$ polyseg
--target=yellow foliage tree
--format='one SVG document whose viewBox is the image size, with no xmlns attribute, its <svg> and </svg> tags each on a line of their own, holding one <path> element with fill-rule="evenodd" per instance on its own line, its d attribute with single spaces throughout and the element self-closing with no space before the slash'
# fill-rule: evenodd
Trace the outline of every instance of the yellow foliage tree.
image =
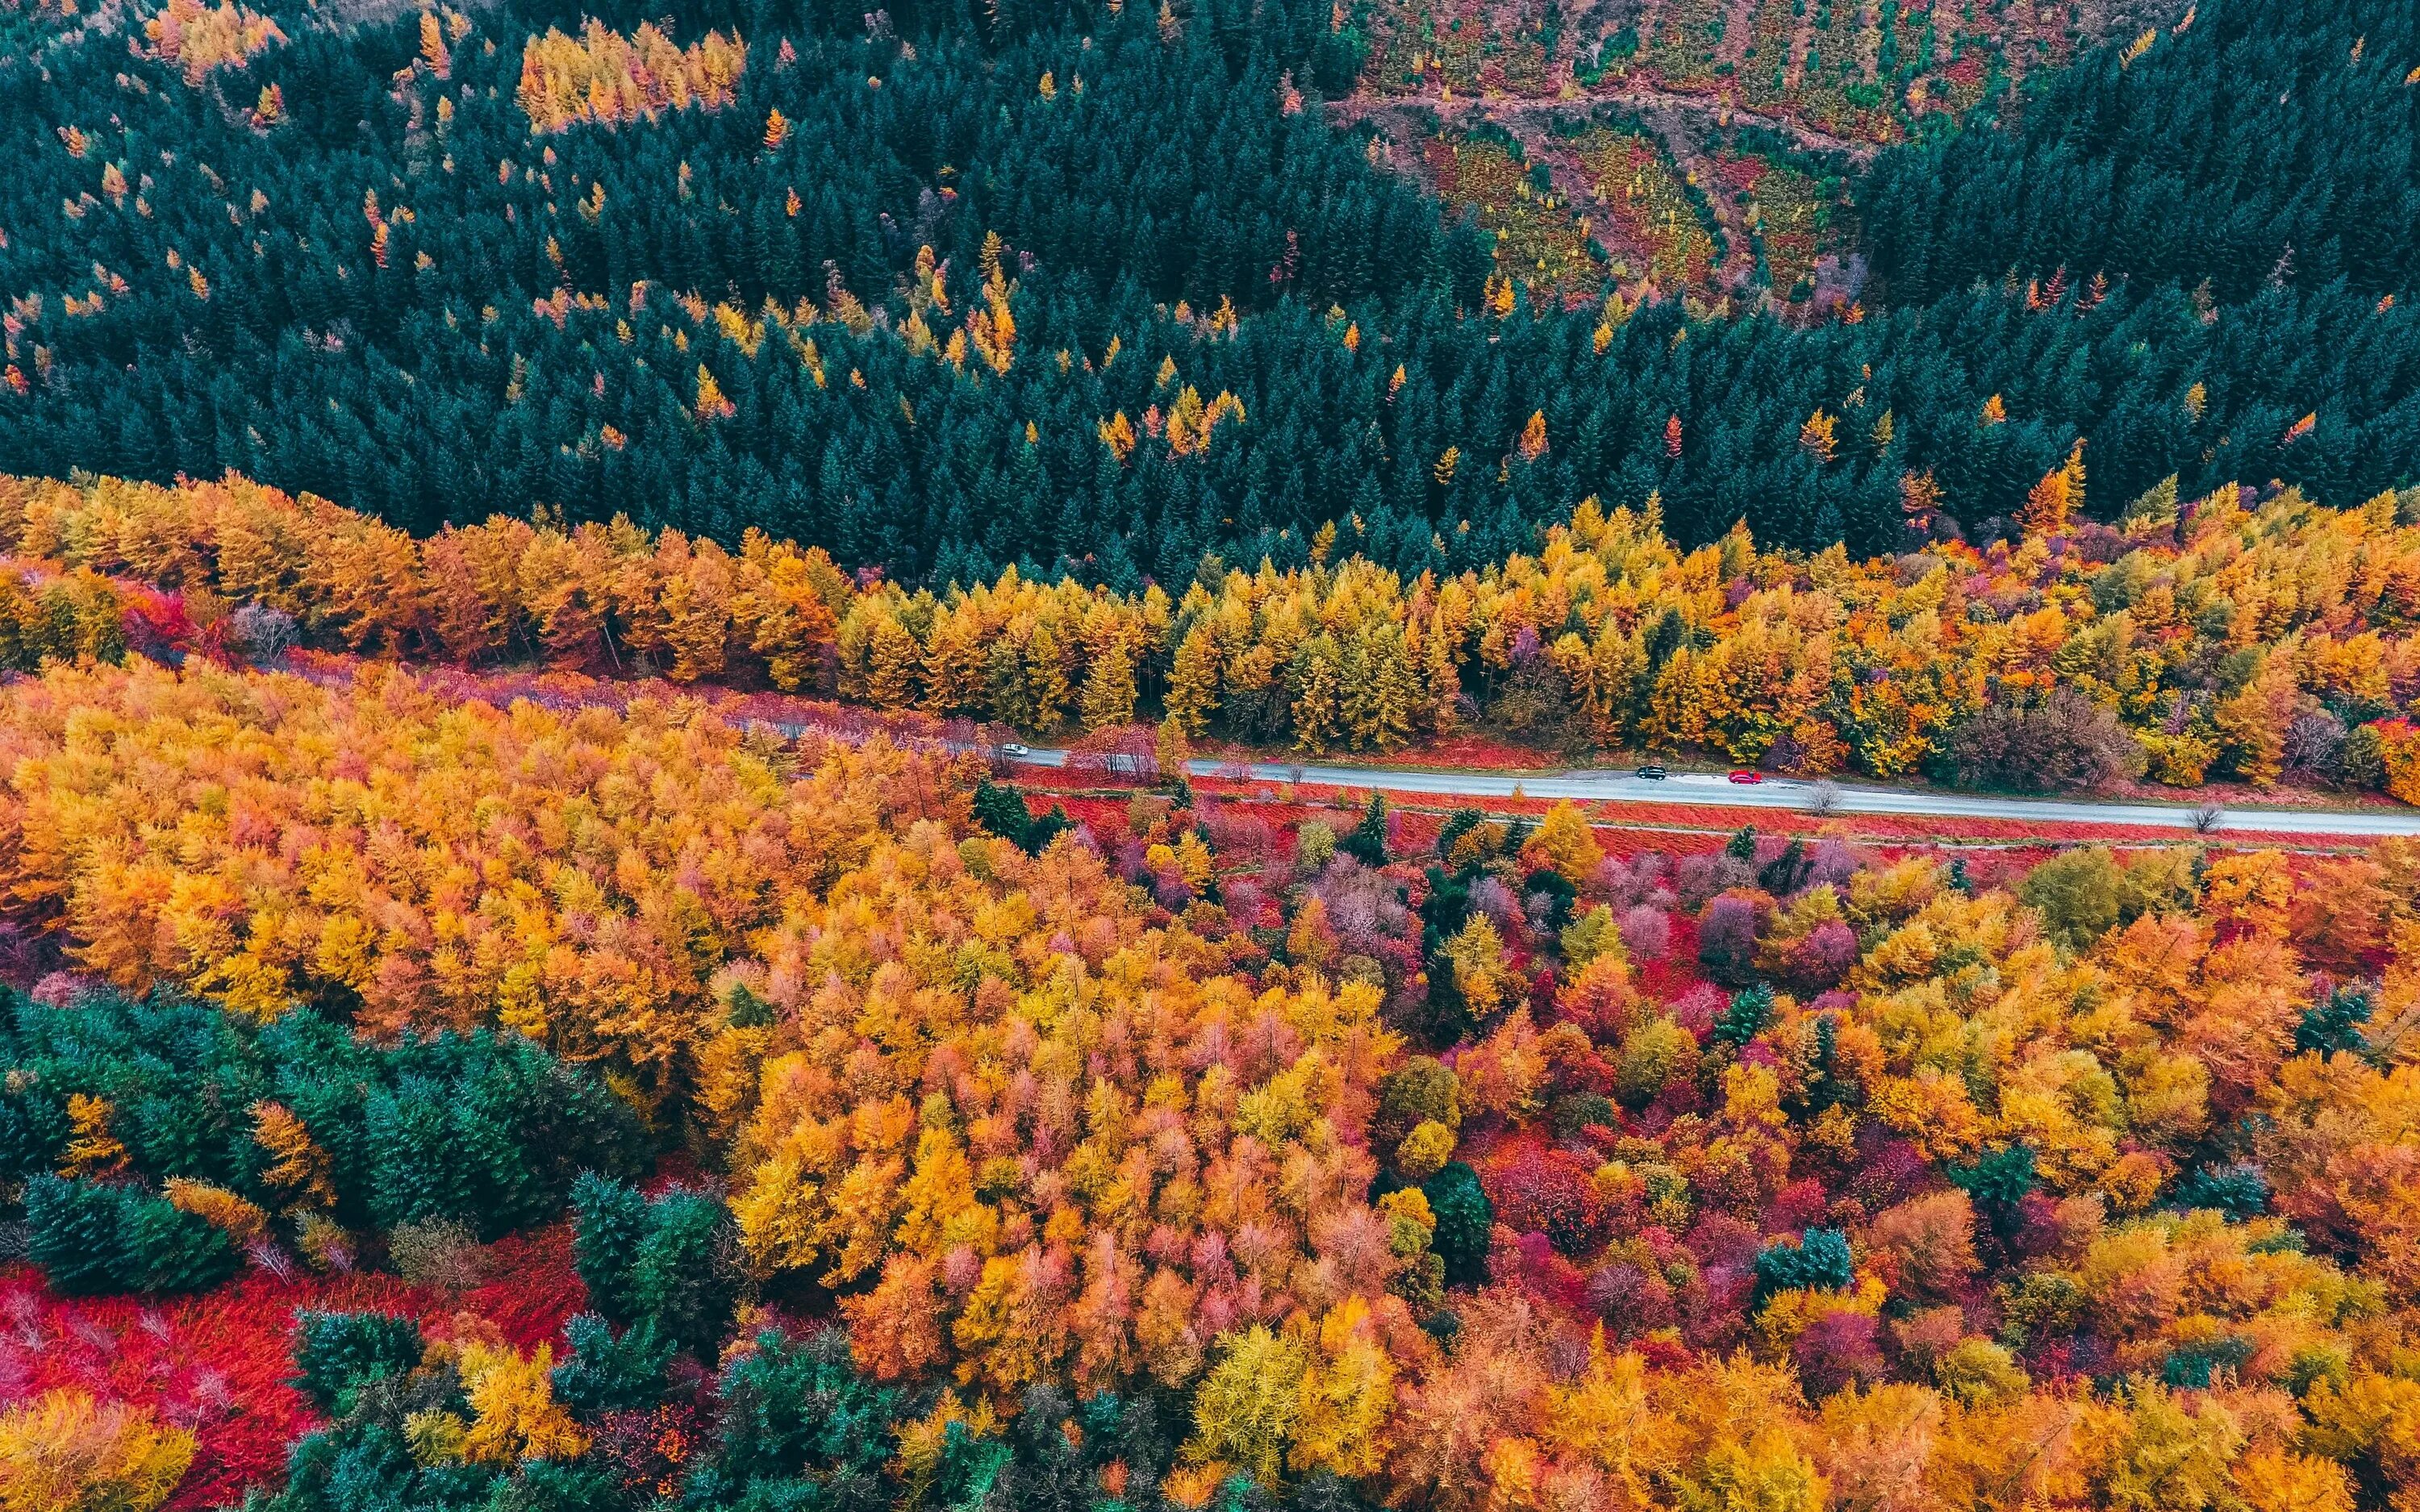
<svg viewBox="0 0 2420 1512">
<path fill-rule="evenodd" d="M 1257 1325 L 1223 1340 L 1219 1361 L 1203 1379 L 1194 1396 L 1194 1434 L 1186 1450 L 1197 1461 L 1212 1460 L 1238 1466 L 1266 1487 L 1281 1484 L 1303 1410 L 1310 1352 L 1301 1340 Z"/>
<path fill-rule="evenodd" d="M 524 49 L 517 97 L 537 132 L 559 131 L 582 122 L 608 126 L 654 118 L 666 111 L 720 109 L 733 103 L 746 62 L 746 45 L 717 31 L 683 50 L 652 23 L 643 23 L 628 38 L 591 18 L 577 39 L 551 27 L 544 37 L 531 37 Z"/>
<path fill-rule="evenodd" d="M 458 1366 L 464 1394 L 475 1416 L 460 1446 L 464 1457 L 475 1462 L 511 1464 L 529 1459 L 566 1459 L 586 1452 L 588 1439 L 551 1396 L 551 1350 L 544 1344 L 527 1357 L 506 1346 L 472 1343 L 463 1348 Z"/>
<path fill-rule="evenodd" d="M 128 1150 L 110 1127 L 116 1111 L 108 1100 L 84 1093 L 71 1093 L 67 1101 L 70 1137 L 61 1158 L 60 1174 L 87 1179 L 112 1176 L 124 1169 L 129 1160 Z"/>
<path fill-rule="evenodd" d="M 187 1430 L 162 1427 L 148 1412 L 122 1403 L 101 1403 L 79 1390 L 55 1390 L 0 1411 L 0 1504 L 12 1512 L 150 1512 L 167 1499 L 189 1468 L 195 1452 L 195 1438 Z"/>
<path fill-rule="evenodd" d="M 172 0 L 143 24 L 147 47 L 135 43 L 135 52 L 179 65 L 186 84 L 198 88 L 214 69 L 240 67 L 273 44 L 287 40 L 275 22 L 227 0 L 223 0 L 213 8 L 195 0 Z"/>
<path fill-rule="evenodd" d="M 1606 857 L 1586 817 L 1576 806 L 1567 800 L 1556 803 L 1522 848 L 1522 863 L 1531 870 L 1551 870 L 1576 887 L 1590 884 Z"/>
<path fill-rule="evenodd" d="M 1500 933 L 1486 915 L 1474 913 L 1449 943 L 1446 951 L 1455 988 L 1459 991 L 1473 1019 L 1485 1019 L 1505 1003 L 1510 982 L 1502 959 L 1503 947 Z"/>
<path fill-rule="evenodd" d="M 2083 507 L 2085 481 L 2082 441 L 2078 441 L 2064 463 L 2039 481 L 2029 494 L 2021 517 L 2028 536 L 2045 539 L 2064 532 L 2071 517 Z"/>
<path fill-rule="evenodd" d="M 240 1244 L 258 1238 L 266 1229 L 267 1216 L 263 1210 L 240 1195 L 211 1184 L 184 1178 L 171 1178 L 164 1183 L 163 1196 L 174 1206 L 226 1232 Z"/>
<path fill-rule="evenodd" d="M 1168 717 L 1175 720 L 1189 738 L 1199 738 L 1207 733 L 1210 718 L 1218 709 L 1219 661 L 1216 641 L 1207 625 L 1196 623 L 1179 641 L 1171 673 L 1165 701 Z"/>
<path fill-rule="evenodd" d="M 1537 410 L 1529 417 L 1516 444 L 1516 453 L 1525 461 L 1534 461 L 1544 454 L 1548 445 L 1547 430 L 1543 410 Z"/>
<path fill-rule="evenodd" d="M 262 1182 L 292 1210 L 324 1211 L 335 1204 L 332 1157 L 312 1138 L 302 1119 L 282 1104 L 265 1101 L 253 1106 L 254 1140 L 269 1159 L 261 1173 Z"/>
<path fill-rule="evenodd" d="M 2300 689 L 2292 655 L 2285 650 L 2272 650 L 2262 660 L 2258 670 L 2241 690 L 2219 705 L 2215 717 L 2223 741 L 2239 775 L 2258 787 L 2271 787 L 2283 776 L 2288 725 L 2293 717 Z"/>
</svg>

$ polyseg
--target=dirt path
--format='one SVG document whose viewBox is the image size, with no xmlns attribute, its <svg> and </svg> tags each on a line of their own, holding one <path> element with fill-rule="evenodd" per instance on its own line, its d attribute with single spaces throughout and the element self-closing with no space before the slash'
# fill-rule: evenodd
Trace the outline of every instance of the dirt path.
<svg viewBox="0 0 2420 1512">
<path fill-rule="evenodd" d="M 1813 9 L 1811 6 L 1803 9 L 1796 19 L 1788 39 L 1784 62 L 1783 94 L 1795 97 L 1803 86 L 1807 63 L 1813 42 Z"/>
<path fill-rule="evenodd" d="M 1715 62 L 1736 66 L 1745 61 L 1746 51 L 1751 42 L 1759 0 L 1729 0 L 1726 12 L 1724 37 L 1715 53 Z"/>
<path fill-rule="evenodd" d="M 1739 196 L 1729 193 L 1705 145 L 1706 119 L 1702 116 L 1661 105 L 1643 108 L 1642 117 L 1672 154 L 1676 165 L 1699 185 L 1724 235 L 1725 255 L 1717 270 L 1718 280 L 1727 290 L 1738 294 L 1751 285 L 1757 264 L 1754 237 Z"/>
<path fill-rule="evenodd" d="M 1636 87 L 1578 94 L 1567 99 L 1486 98 L 1459 97 L 1449 100 L 1431 96 L 1356 97 L 1326 102 L 1331 119 L 1340 125 L 1419 109 L 1443 121 L 1458 121 L 1474 116 L 1515 129 L 1513 122 L 1528 118 L 1583 115 L 1595 106 L 1611 104 L 1637 111 L 1645 118 L 1659 113 L 1713 120 L 1727 108 L 1720 99 L 1651 88 Z M 1761 126 L 1786 136 L 1806 150 L 1839 155 L 1862 165 L 1876 153 L 1877 144 L 1840 137 L 1792 118 L 1756 112 L 1732 103 L 1728 112 L 1735 122 Z"/>
</svg>

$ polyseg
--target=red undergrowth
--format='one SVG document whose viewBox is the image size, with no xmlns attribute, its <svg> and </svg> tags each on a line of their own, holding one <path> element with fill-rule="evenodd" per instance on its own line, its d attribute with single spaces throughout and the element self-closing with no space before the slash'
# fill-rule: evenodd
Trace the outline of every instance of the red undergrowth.
<svg viewBox="0 0 2420 1512">
<path fill-rule="evenodd" d="M 457 1333 L 458 1314 L 476 1319 L 524 1350 L 560 1340 L 563 1325 L 584 1303 L 584 1291 L 572 1267 L 568 1228 L 561 1225 L 502 1241 L 485 1250 L 489 1279 L 455 1302 L 390 1275 L 367 1272 L 320 1275 L 302 1271 L 284 1277 L 257 1268 L 204 1295 L 177 1298 L 62 1297 L 51 1291 L 35 1267 L 22 1263 L 0 1269 L 0 1406 L 64 1387 L 143 1406 L 196 1435 L 196 1458 L 167 1505 L 172 1512 L 238 1504 L 248 1487 L 274 1482 L 282 1473 L 290 1443 L 318 1425 L 310 1402 L 289 1384 L 291 1331 L 298 1309 L 373 1310 L 414 1316 L 433 1334 Z"/>
</svg>

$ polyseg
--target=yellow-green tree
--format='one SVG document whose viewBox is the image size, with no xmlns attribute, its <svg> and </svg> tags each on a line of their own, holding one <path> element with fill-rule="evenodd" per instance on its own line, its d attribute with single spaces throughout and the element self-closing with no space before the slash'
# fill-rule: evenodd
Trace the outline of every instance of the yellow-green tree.
<svg viewBox="0 0 2420 1512">
<path fill-rule="evenodd" d="M 1180 640 L 1170 675 L 1165 702 L 1168 715 L 1177 720 L 1189 737 L 1198 738 L 1206 733 L 1210 719 L 1218 710 L 1219 661 L 1217 644 L 1208 623 L 1196 622 Z"/>
<path fill-rule="evenodd" d="M 1524 845 L 1520 859 L 1529 870 L 1551 870 L 1576 887 L 1590 883 L 1606 857 L 1586 817 L 1575 805 L 1566 800 L 1554 805 Z"/>
<path fill-rule="evenodd" d="M 53 1390 L 0 1412 L 0 1504 L 12 1512 L 151 1512 L 168 1498 L 191 1464 L 196 1449 L 193 1433 L 161 1425 L 149 1412 L 122 1403 L 101 1403 L 81 1390 Z"/>
</svg>

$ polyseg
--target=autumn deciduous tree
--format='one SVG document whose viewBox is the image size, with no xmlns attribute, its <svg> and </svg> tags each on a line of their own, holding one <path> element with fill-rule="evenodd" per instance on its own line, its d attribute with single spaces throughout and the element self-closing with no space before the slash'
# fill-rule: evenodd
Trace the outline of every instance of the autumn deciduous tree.
<svg viewBox="0 0 2420 1512">
<path fill-rule="evenodd" d="M 161 1426 L 150 1413 L 122 1403 L 101 1403 L 81 1391 L 58 1390 L 16 1402 L 0 1412 L 0 1504 L 28 1512 L 78 1512 L 88 1507 L 150 1512 L 170 1497 L 194 1458 L 195 1441 L 192 1431 Z"/>
<path fill-rule="evenodd" d="M 178 66 L 187 85 L 198 87 L 213 70 L 241 67 L 248 58 L 287 39 L 275 21 L 225 0 L 211 8 L 196 0 L 173 0 L 143 25 L 147 46 L 134 44 L 138 56 L 147 54 Z"/>
<path fill-rule="evenodd" d="M 473 1462 L 510 1463 L 533 1459 L 569 1460 L 585 1451 L 589 1441 L 553 1398 L 551 1381 L 551 1350 L 544 1345 L 527 1357 L 510 1349 L 473 1343 L 463 1350 L 458 1366 L 463 1394 L 474 1416 L 461 1442 L 461 1456 Z"/>
<path fill-rule="evenodd" d="M 1948 766 L 1961 785 L 2026 791 L 2088 791 L 2140 771 L 2144 761 L 2140 747 L 2106 709 L 2073 690 L 2058 689 L 2034 708 L 1996 707 L 1983 711 L 1955 732 L 1945 756 Z"/>
<path fill-rule="evenodd" d="M 2300 1056 L 2283 1066 L 2268 1101 L 2276 1123 L 2261 1141 L 2260 1151 L 2279 1196 L 2279 1209 L 2307 1226 L 2338 1252 L 2362 1258 L 2364 1270 L 2402 1296 L 2420 1286 L 2420 1230 L 2404 1194 L 2412 1181 L 2415 1160 L 2409 1134 L 2420 1113 L 2420 1071 L 2404 1064 L 2383 1072 L 2352 1056 Z"/>
<path fill-rule="evenodd" d="M 2071 518 L 2083 509 L 2085 475 L 2083 445 L 2079 440 L 2063 464 L 2043 477 L 2028 494 L 2022 519 L 2028 535 L 2044 539 L 2064 533 Z"/>
<path fill-rule="evenodd" d="M 581 121 L 605 125 L 651 118 L 664 111 L 720 108 L 730 104 L 746 64 L 746 46 L 715 31 L 683 50 L 650 22 L 627 38 L 592 18 L 577 39 L 551 27 L 543 38 L 530 38 L 523 54 L 519 99 L 535 131 L 560 131 Z"/>
<path fill-rule="evenodd" d="M 2214 718 L 2237 773 L 2258 788 L 2273 786 L 2283 774 L 2288 724 L 2294 713 L 2300 684 L 2289 651 L 2273 651 L 2261 660 L 2259 670 L 2236 695 L 2218 706 Z"/>
<path fill-rule="evenodd" d="M 1605 856 L 1586 818 L 1575 806 L 1564 801 L 1550 809 L 1524 847 L 1521 858 L 1525 865 L 1552 872 L 1576 886 L 1590 881 Z"/>
<path fill-rule="evenodd" d="M 1300 866 L 1263 878 L 1286 930 L 1238 925 L 1247 853 L 1146 795 L 1127 816 L 1132 845 L 1021 848 L 948 806 L 860 793 L 906 770 L 868 748 L 779 789 L 803 816 L 838 804 L 861 827 L 801 820 L 786 843 L 833 846 L 718 966 L 683 1032 L 690 1075 L 653 1108 L 721 1153 L 732 1196 L 591 1179 L 578 1189 L 575 1255 L 595 1315 L 571 1326 L 572 1355 L 365 1313 L 303 1319 L 297 1361 L 334 1426 L 297 1452 L 283 1508 L 328 1512 L 342 1446 L 393 1434 L 397 1474 L 576 1489 L 711 1418 L 698 1462 L 808 1493 L 846 1471 L 904 1498 L 1066 1484 L 1201 1502 L 1239 1474 L 1273 1499 L 1312 1501 L 1340 1488 L 1439 1509 L 1632 1501 L 1718 1505 L 1742 1484 L 1784 1508 L 2006 1485 L 2115 1512 L 2132 1486 L 2337 1508 L 2403 1474 L 2391 1350 L 2411 1290 L 2405 1068 L 2391 1050 L 2412 1010 L 2409 846 L 2348 859 L 2192 849 L 2073 852 L 2018 872 L 1740 837 L 1719 855 L 1606 859 L 1575 808 L 1528 829 L 1464 813 L 1442 825 L 1419 896 L 1376 806 L 1347 850 L 1306 838 Z M 1 1130 L 25 1145 L 38 1257 L 68 1290 L 85 1254 L 181 1254 L 166 1238 L 287 1245 L 329 1211 L 437 1212 L 527 1134 L 466 1137 L 514 1083 L 469 1075 L 416 1101 L 387 1083 L 454 1050 L 360 1043 L 306 1010 L 259 1028 L 238 1008 L 138 1004 L 56 983 L 14 1017 Z M 1697 905 L 1740 991 L 1652 992 L 1628 963 L 1629 918 Z M 1441 1057 L 1405 1057 L 1392 1027 L 1390 940 L 1482 1017 Z M 830 1290 L 842 1324 L 796 1337 L 738 1306 L 747 1286 Z M 52 671 L 117 719 L 169 697 L 134 674 Z M 2382 929 L 2362 944 L 2321 925 L 2319 889 L 2367 900 Z M 676 1350 L 719 1359 L 717 1398 L 690 1408 Z M 1153 907 L 1112 867 L 1192 893 L 1178 915 Z M 880 1424 L 802 1450 L 807 1423 Z M 549 1211 L 540 1169 L 518 1221 Z M 1559 887 L 1575 918 L 1548 934 Z"/>
</svg>

